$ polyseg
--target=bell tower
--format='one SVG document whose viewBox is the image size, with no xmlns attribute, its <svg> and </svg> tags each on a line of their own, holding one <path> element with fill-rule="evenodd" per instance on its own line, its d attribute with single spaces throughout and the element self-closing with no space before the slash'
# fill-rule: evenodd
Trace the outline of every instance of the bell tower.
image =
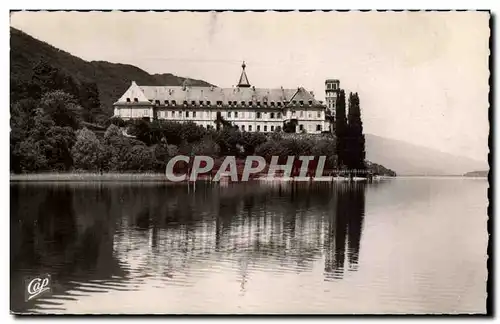
<svg viewBox="0 0 500 324">
<path fill-rule="evenodd" d="M 335 79 L 327 79 L 325 82 L 325 97 L 327 108 L 331 113 L 332 116 L 335 116 L 335 108 L 336 102 L 340 88 L 340 84 L 339 80 Z"/>
</svg>

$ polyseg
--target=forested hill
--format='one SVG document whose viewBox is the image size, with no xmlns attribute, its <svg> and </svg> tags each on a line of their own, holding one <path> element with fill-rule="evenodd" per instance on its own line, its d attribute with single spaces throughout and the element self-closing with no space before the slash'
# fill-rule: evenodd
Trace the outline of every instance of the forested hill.
<svg viewBox="0 0 500 324">
<path fill-rule="evenodd" d="M 112 103 L 123 94 L 133 80 L 142 85 L 182 85 L 186 79 L 193 85 L 211 85 L 204 81 L 180 77 L 168 73 L 152 75 L 132 65 L 110 63 L 103 61 L 93 61 L 89 62 L 54 47 L 46 43 L 36 39 L 21 31 L 10 27 L 10 58 L 11 94 L 14 98 L 23 92 L 23 87 L 32 80 L 34 68 L 42 62 L 58 70 L 72 78 L 77 83 L 81 84 L 96 83 L 101 107 L 106 115 L 111 116 L 113 111 Z"/>
</svg>

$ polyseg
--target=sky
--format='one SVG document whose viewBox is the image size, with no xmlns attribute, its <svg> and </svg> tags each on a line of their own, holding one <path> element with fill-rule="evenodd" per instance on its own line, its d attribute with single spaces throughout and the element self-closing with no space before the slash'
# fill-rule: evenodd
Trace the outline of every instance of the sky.
<svg viewBox="0 0 500 324">
<path fill-rule="evenodd" d="M 324 80 L 330 78 L 339 79 L 341 88 L 359 94 L 365 133 L 396 139 L 483 161 L 487 161 L 489 124 L 488 120 L 489 66 L 489 13 L 471 12 L 267 12 L 262 13 L 246 12 L 196 12 L 20 12 L 11 14 L 11 26 L 19 29 L 38 39 L 86 60 L 101 60 L 134 65 L 150 73 L 171 73 L 179 76 L 201 79 L 221 87 L 233 87 L 238 81 L 243 60 L 247 64 L 246 70 L 250 83 L 258 88 L 295 88 L 301 86 L 315 93 L 317 99 L 324 100 Z"/>
</svg>

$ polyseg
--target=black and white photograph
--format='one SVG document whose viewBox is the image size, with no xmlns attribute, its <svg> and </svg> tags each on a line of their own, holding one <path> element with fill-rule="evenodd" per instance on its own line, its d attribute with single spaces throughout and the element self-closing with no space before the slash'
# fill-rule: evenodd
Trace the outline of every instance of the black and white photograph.
<svg viewBox="0 0 500 324">
<path fill-rule="evenodd" d="M 10 189 L 9 304 L 12 315 L 70 314 L 167 315 L 272 315 L 428 315 L 487 314 L 489 269 L 490 167 L 490 61 L 491 13 L 487 11 L 279 11 L 195 11 L 77 11 L 12 10 L 9 17 Z"/>
</svg>

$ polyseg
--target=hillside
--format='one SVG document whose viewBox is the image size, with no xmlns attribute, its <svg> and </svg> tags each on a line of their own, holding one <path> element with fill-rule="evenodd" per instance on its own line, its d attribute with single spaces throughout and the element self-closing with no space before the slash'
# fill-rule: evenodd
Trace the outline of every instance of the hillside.
<svg viewBox="0 0 500 324">
<path fill-rule="evenodd" d="M 23 82 L 31 79 L 33 72 L 33 66 L 39 62 L 43 61 L 73 77 L 77 82 L 95 82 L 99 91 L 99 97 L 102 108 L 107 115 L 112 116 L 112 103 L 123 94 L 133 80 L 142 85 L 182 85 L 186 79 L 193 85 L 211 85 L 204 81 L 180 77 L 168 73 L 152 75 L 132 65 L 110 63 L 103 61 L 86 61 L 54 47 L 46 43 L 36 39 L 21 31 L 10 27 L 10 72 L 11 80 Z"/>
<path fill-rule="evenodd" d="M 468 172 L 463 175 L 465 177 L 488 177 L 488 171 L 471 171 L 473 172 Z"/>
<path fill-rule="evenodd" d="M 442 152 L 422 146 L 415 145 L 402 141 L 366 134 L 365 134 L 367 159 L 371 161 L 375 161 L 394 171 L 399 175 L 428 175 L 432 176 L 443 175 L 462 175 L 471 170 L 485 170 L 489 169 L 487 162 L 478 161 L 464 157 Z"/>
</svg>

